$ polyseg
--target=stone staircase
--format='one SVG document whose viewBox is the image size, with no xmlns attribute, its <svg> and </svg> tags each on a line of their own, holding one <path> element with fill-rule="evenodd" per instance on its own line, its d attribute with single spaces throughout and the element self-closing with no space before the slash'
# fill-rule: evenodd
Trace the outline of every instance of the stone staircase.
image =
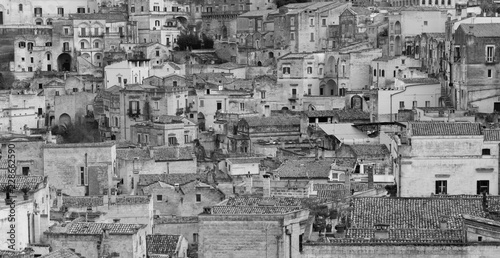
<svg viewBox="0 0 500 258">
<path fill-rule="evenodd" d="M 442 98 L 444 102 L 444 106 L 448 108 L 454 108 L 453 102 L 452 101 L 449 95 L 446 94 L 446 90 L 443 88 L 441 90 L 441 98 Z"/>
</svg>

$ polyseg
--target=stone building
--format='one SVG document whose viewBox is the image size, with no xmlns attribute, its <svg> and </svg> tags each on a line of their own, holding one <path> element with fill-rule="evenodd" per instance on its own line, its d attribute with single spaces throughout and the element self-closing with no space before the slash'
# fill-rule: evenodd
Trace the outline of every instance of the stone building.
<svg viewBox="0 0 500 258">
<path fill-rule="evenodd" d="M 456 103 L 457 109 L 472 109 L 480 112 L 491 113 L 500 110 L 500 104 L 497 97 L 500 96 L 497 88 L 492 86 L 498 84 L 499 80 L 499 70 L 500 51 L 498 51 L 500 44 L 498 41 L 500 28 L 500 23 L 492 23 L 490 24 L 461 24 L 455 32 L 453 72 L 454 80 L 459 83 L 455 85 L 452 99 L 455 99 Z"/>
<path fill-rule="evenodd" d="M 458 254 L 466 256 L 483 256 L 492 257 L 500 249 L 499 244 L 498 218 L 495 214 L 498 209 L 498 196 L 483 197 L 466 195 L 467 196 L 446 196 L 430 198 L 353 198 L 350 208 L 350 212 L 340 212 L 340 220 L 347 229 L 344 237 L 328 237 L 323 241 L 312 241 L 304 244 L 302 256 L 309 258 L 338 256 L 339 257 L 401 257 L 419 257 L 426 256 L 453 257 Z"/>
<path fill-rule="evenodd" d="M 146 257 L 146 237 L 147 233 L 146 225 L 140 224 L 104 223 L 80 222 L 80 220 L 76 220 L 65 225 L 53 225 L 45 234 L 47 238 L 47 243 L 57 250 L 64 247 L 72 248 L 83 256 L 88 257 L 97 257 L 102 256 L 106 257 L 110 255 L 130 257 Z"/>
<path fill-rule="evenodd" d="M 338 1 L 332 2 L 313 2 L 289 4 L 279 9 L 279 17 L 274 18 L 274 49 L 287 48 L 293 53 L 312 52 L 328 49 L 332 49 L 335 44 L 334 39 L 329 37 L 329 28 L 334 25 L 339 25 L 339 16 L 346 8 L 351 6 L 351 3 L 346 3 Z"/>
<path fill-rule="evenodd" d="M 153 234 L 171 234 L 180 235 L 184 237 L 190 243 L 197 243 L 199 238 L 198 221 L 198 217 L 196 216 L 181 217 L 177 216 L 163 216 L 157 215 L 154 219 Z"/>
<path fill-rule="evenodd" d="M 8 146 L 13 145 L 14 146 L 13 151 L 14 149 L 16 155 L 15 166 L 16 164 L 15 174 L 19 176 L 40 176 L 44 175 L 43 150 L 42 146 L 45 144 L 45 140 L 41 137 L 35 136 L 25 136 L 19 137 L 13 136 L 0 138 L 1 148 L 1 153 L 5 155 L 2 160 L 7 160 Z M 1 173 L 2 176 L 7 174 L 6 170 L 5 173 Z"/>
<path fill-rule="evenodd" d="M 499 140 L 494 130 L 486 138 L 479 123 L 454 123 L 432 122 L 416 122 L 411 124 L 406 135 L 401 136 L 400 143 L 395 144 L 398 148 L 398 159 L 395 165 L 395 176 L 398 189 L 398 196 L 405 197 L 415 197 L 428 196 L 432 194 L 466 194 L 471 195 L 480 194 L 484 191 L 495 196 L 498 192 L 498 147 L 495 143 Z"/>
<path fill-rule="evenodd" d="M 102 143 L 57 144 L 47 144 L 43 146 L 44 168 L 44 175 L 49 176 L 53 185 L 57 188 L 62 190 L 62 194 L 67 194 L 73 196 L 96 195 L 108 194 L 110 189 L 115 188 L 119 180 L 117 176 L 116 145 L 112 142 Z"/>
<path fill-rule="evenodd" d="M 224 194 L 214 186 L 204 183 L 199 180 L 200 174 L 151 174 L 149 175 L 139 175 L 138 194 L 153 195 L 153 201 L 154 215 L 172 215 L 185 217 L 186 216 L 193 216 L 202 212 L 204 207 L 214 205 L 224 199 Z"/>
<path fill-rule="evenodd" d="M 219 257 L 299 257 L 302 250 L 302 242 L 307 233 L 309 210 L 303 208 L 300 200 L 292 198 L 249 198 L 241 197 L 228 199 L 221 203 L 206 209 L 199 216 L 199 239 L 198 254 L 200 258 Z"/>
<path fill-rule="evenodd" d="M 182 147 L 191 145 L 194 139 L 198 139 L 198 128 L 197 124 L 187 118 L 174 116 L 160 116 L 159 118 L 154 120 L 154 122 L 136 124 L 130 127 L 132 137 L 131 138 L 131 142 L 138 144 L 145 144 L 149 146 L 167 146 L 171 147 L 178 146 Z"/>
</svg>

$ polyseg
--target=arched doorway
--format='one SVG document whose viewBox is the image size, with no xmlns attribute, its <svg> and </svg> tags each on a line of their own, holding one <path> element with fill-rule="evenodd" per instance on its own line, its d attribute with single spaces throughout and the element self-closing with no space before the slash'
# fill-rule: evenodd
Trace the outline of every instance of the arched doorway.
<svg viewBox="0 0 500 258">
<path fill-rule="evenodd" d="M 395 55 L 401 55 L 401 40 L 400 36 L 396 36 L 395 39 Z"/>
<path fill-rule="evenodd" d="M 354 109 L 358 109 L 362 110 L 363 106 L 363 101 L 361 97 L 357 95 L 356 95 L 351 98 L 351 108 Z"/>
<path fill-rule="evenodd" d="M 60 54 L 57 60 L 58 64 L 58 70 L 61 71 L 70 71 L 71 69 L 71 63 L 72 59 L 70 55 L 66 53 Z"/>
<path fill-rule="evenodd" d="M 72 122 L 71 123 L 71 118 L 68 114 L 64 113 L 59 117 L 59 125 L 65 125 L 67 126 L 71 124 Z"/>
<path fill-rule="evenodd" d="M 258 61 L 257 64 L 257 66 L 260 66 L 258 67 L 262 66 L 262 62 L 260 61 Z"/>
<path fill-rule="evenodd" d="M 197 115 L 198 127 L 200 131 L 204 131 L 206 130 L 205 125 L 205 117 L 203 113 L 201 112 L 200 111 Z"/>
<path fill-rule="evenodd" d="M 288 111 L 290 109 L 288 107 L 284 107 L 280 110 L 284 111 Z"/>
<path fill-rule="evenodd" d="M 329 80 L 327 83 L 327 91 L 329 95 L 334 96 L 338 96 L 338 87 L 335 81 L 333 80 Z"/>
</svg>

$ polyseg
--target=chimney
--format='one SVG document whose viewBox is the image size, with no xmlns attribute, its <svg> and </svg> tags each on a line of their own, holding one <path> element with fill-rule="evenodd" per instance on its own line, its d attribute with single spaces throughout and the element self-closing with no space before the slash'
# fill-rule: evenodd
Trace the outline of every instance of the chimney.
<svg viewBox="0 0 500 258">
<path fill-rule="evenodd" d="M 253 178 L 249 171 L 247 175 L 246 176 L 245 185 L 245 189 L 247 194 L 252 194 L 253 190 Z"/>
<path fill-rule="evenodd" d="M 447 220 L 443 219 L 442 219 L 439 221 L 440 225 L 440 229 L 442 230 L 446 230 L 448 229 L 448 225 Z"/>
<path fill-rule="evenodd" d="M 56 192 L 57 208 L 60 209 L 63 205 L 62 191 L 61 189 L 57 189 Z"/>
<path fill-rule="evenodd" d="M 375 224 L 374 238 L 377 239 L 388 239 L 389 237 L 389 229 L 388 231 L 389 225 L 387 224 Z"/>
<path fill-rule="evenodd" d="M 315 151 L 315 160 L 318 161 L 319 159 L 319 148 L 316 144 Z"/>
<path fill-rule="evenodd" d="M 263 197 L 271 197 L 271 179 L 269 174 L 264 174 L 263 177 L 264 178 L 263 185 Z"/>
<path fill-rule="evenodd" d="M 370 167 L 367 172 L 368 178 L 368 189 L 374 189 L 374 168 L 373 166 L 375 165 L 370 165 Z"/>
</svg>

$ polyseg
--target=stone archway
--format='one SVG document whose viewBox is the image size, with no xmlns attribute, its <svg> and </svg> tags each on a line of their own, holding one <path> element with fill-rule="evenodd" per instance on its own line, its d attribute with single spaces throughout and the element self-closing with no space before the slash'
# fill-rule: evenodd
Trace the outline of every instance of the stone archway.
<svg viewBox="0 0 500 258">
<path fill-rule="evenodd" d="M 71 118 L 67 113 L 64 113 L 60 115 L 59 120 L 59 125 L 65 125 L 67 126 L 71 124 L 72 123 Z"/>
<path fill-rule="evenodd" d="M 258 67 L 262 66 L 262 62 L 260 61 L 258 61 L 257 64 L 257 66 L 260 66 Z"/>
<path fill-rule="evenodd" d="M 338 88 L 337 83 L 333 80 L 329 80 L 327 83 L 327 93 L 325 95 L 338 96 Z"/>
<path fill-rule="evenodd" d="M 59 55 L 58 59 L 57 57 L 58 69 L 60 71 L 71 71 L 71 69 L 72 57 L 68 54 L 66 53 L 62 53 L 64 54 Z"/>
</svg>

